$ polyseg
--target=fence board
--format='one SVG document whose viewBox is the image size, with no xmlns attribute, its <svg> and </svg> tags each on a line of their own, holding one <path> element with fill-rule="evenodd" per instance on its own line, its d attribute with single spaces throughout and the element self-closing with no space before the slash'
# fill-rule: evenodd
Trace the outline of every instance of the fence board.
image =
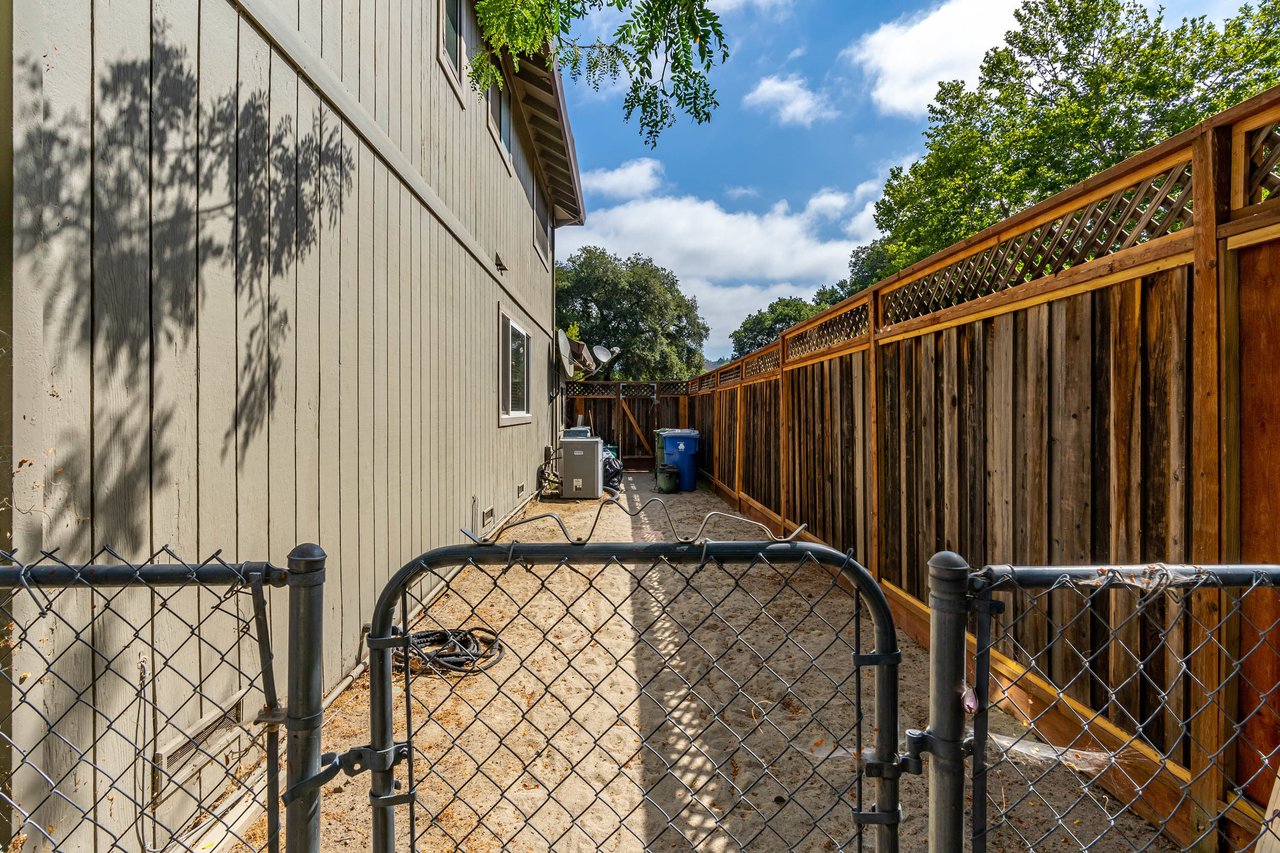
<svg viewBox="0 0 1280 853">
<path fill-rule="evenodd" d="M 925 593 L 921 567 L 929 555 L 922 556 L 918 547 L 918 508 L 916 500 L 919 489 L 917 459 L 920 440 L 920 427 L 917 416 L 918 408 L 916 390 L 920 385 L 915 354 L 919 349 L 917 340 L 906 340 L 898 347 L 899 363 L 897 396 L 899 439 L 896 450 L 897 471 L 895 475 L 900 485 L 899 493 L 900 507 L 897 513 L 899 529 L 895 532 L 899 540 L 904 589 L 919 599 Z"/>
<path fill-rule="evenodd" d="M 899 531 L 901 520 L 901 488 L 900 471 L 896 462 L 901 438 L 899 427 L 901 416 L 899 401 L 900 386 L 898 381 L 900 344 L 893 344 L 878 349 L 879 366 L 874 381 L 879 383 L 878 400 L 879 424 L 876 439 L 879 443 L 877 454 L 881 462 L 878 476 L 880 503 L 878 539 L 880 544 L 879 565 L 880 577 L 902 587 L 906 586 Z"/>
<path fill-rule="evenodd" d="M 1049 529 L 1052 537 L 1049 558 L 1054 564 L 1083 565 L 1090 561 L 1091 493 L 1091 458 L 1090 413 L 1092 384 L 1091 367 L 1091 296 L 1086 294 L 1055 302 L 1050 307 L 1050 364 L 1053 400 L 1050 413 L 1050 500 Z M 1075 595 L 1054 595 L 1052 604 L 1053 636 L 1051 666 L 1054 682 L 1079 701 L 1089 702 L 1090 683 L 1088 676 L 1069 670 L 1080 651 L 1090 648 L 1089 621 Z"/>
<path fill-rule="evenodd" d="M 1280 279 L 1280 241 L 1244 249 L 1239 255 L 1240 357 L 1242 398 L 1240 433 L 1240 457 L 1251 462 L 1241 465 L 1241 525 L 1242 559 L 1250 560 L 1280 551 L 1280 531 L 1275 522 L 1280 506 L 1276 485 L 1277 471 L 1274 426 L 1280 422 L 1280 376 L 1274 368 L 1280 361 Z M 1273 750 L 1280 742 L 1280 715 L 1275 702 L 1275 685 L 1280 682 L 1280 647 L 1273 629 L 1280 617 L 1280 593 L 1256 591 L 1241 601 L 1240 649 L 1255 649 L 1243 664 L 1238 685 L 1239 709 L 1236 717 L 1242 721 L 1242 739 L 1255 749 L 1238 750 L 1236 776 L 1255 803 L 1266 804 L 1280 765 L 1280 758 Z"/>
<path fill-rule="evenodd" d="M 1109 289 L 1110 308 L 1111 404 L 1110 412 L 1111 438 L 1109 447 L 1111 514 L 1110 562 L 1120 564 L 1134 563 L 1140 559 L 1141 420 L 1142 382 L 1141 362 L 1142 352 L 1141 303 L 1142 279 Z M 1108 711 L 1110 718 L 1128 729 L 1135 729 L 1142 720 L 1139 697 L 1141 684 L 1137 677 L 1141 647 L 1141 623 L 1136 617 L 1136 602 L 1131 594 L 1122 593 L 1110 595 L 1108 622 L 1116 639 L 1110 645 L 1108 683 L 1113 699 Z"/>
<path fill-rule="evenodd" d="M 1145 359 L 1144 462 L 1143 560 L 1186 561 L 1187 452 L 1186 431 L 1188 384 L 1188 276 L 1186 268 L 1150 277 L 1144 309 L 1147 350 Z M 1182 752 L 1183 723 L 1187 718 L 1185 673 L 1181 662 L 1187 655 L 1185 621 L 1181 616 L 1183 594 L 1171 591 L 1165 595 L 1163 624 L 1148 626 L 1152 633 L 1143 651 L 1162 659 L 1158 690 L 1151 690 L 1143 709 L 1144 715 L 1159 715 L 1160 729 L 1157 742 L 1177 761 L 1185 765 L 1187 758 Z"/>
<path fill-rule="evenodd" d="M 1039 305 L 1015 316 L 1015 351 L 1014 402 L 1017 409 L 1018 427 L 1015 442 L 1015 535 L 1015 556 L 1025 564 L 1045 564 L 1048 560 L 1048 513 L 1049 408 L 1048 337 L 1049 305 Z M 1030 608 L 1030 602 L 1019 600 L 1019 609 L 1028 608 L 1028 614 L 1019 619 L 1016 637 L 1019 647 L 1034 653 L 1047 647 L 1049 633 L 1047 615 L 1041 607 Z M 1035 664 L 1046 681 L 1050 678 L 1046 661 L 1036 658 Z M 1020 655 L 1020 664 L 1029 665 L 1033 662 L 1027 655 Z"/>
<path fill-rule="evenodd" d="M 917 522 L 921 553 L 928 557 L 942 548 L 940 511 L 939 442 L 940 385 L 938 380 L 940 335 L 927 335 L 920 339 L 918 385 L 921 483 L 918 491 L 919 511 Z"/>
<path fill-rule="evenodd" d="M 1004 315 L 988 321 L 985 358 L 986 372 L 986 491 L 988 499 L 986 510 L 986 563 L 1010 563 L 1014 561 L 1014 499 L 1013 495 L 1015 430 L 1014 409 L 1014 316 Z M 1013 624 L 1015 603 L 1013 594 L 1001 592 L 995 598 L 1005 606 L 1006 612 L 993 617 L 993 636 L 1005 635 L 1005 625 Z M 1012 637 L 1000 649 L 1006 654 L 1013 656 Z"/>
</svg>

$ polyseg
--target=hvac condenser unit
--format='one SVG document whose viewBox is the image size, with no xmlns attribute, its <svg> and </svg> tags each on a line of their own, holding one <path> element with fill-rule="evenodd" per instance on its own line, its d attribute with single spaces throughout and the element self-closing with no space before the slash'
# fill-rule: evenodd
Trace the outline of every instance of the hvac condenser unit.
<svg viewBox="0 0 1280 853">
<path fill-rule="evenodd" d="M 600 437 L 562 439 L 562 496 L 566 498 L 595 500 L 601 497 L 603 489 L 603 441 Z"/>
</svg>

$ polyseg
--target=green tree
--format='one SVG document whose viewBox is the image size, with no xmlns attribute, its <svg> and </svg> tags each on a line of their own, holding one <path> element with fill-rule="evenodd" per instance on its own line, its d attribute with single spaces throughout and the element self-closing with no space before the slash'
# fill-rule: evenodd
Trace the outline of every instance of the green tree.
<svg viewBox="0 0 1280 853">
<path fill-rule="evenodd" d="M 556 267 L 556 323 L 562 327 L 576 325 L 584 343 L 620 348 L 621 354 L 610 367 L 609 378 L 616 380 L 642 380 L 683 379 L 703 372 L 702 347 L 709 333 L 708 325 L 698 312 L 697 300 L 682 293 L 675 275 L 640 254 L 623 259 L 597 247 L 584 247 Z"/>
<path fill-rule="evenodd" d="M 478 92 L 503 83 L 499 68 L 505 57 L 517 67 L 521 61 L 557 62 L 574 79 L 584 79 L 595 89 L 623 78 L 628 87 L 623 106 L 627 120 L 638 112 L 640 131 L 650 145 L 655 145 L 660 134 L 674 123 L 678 110 L 700 123 L 707 122 L 718 103 L 707 76 L 714 66 L 726 62 L 729 52 L 718 14 L 712 9 L 712 0 L 477 0 L 476 9 L 483 37 L 483 47 L 473 54 L 469 74 Z M 624 19 L 609 37 L 587 41 L 576 34 L 575 25 L 608 9 L 622 13 Z"/>
<path fill-rule="evenodd" d="M 1221 110 L 1280 81 L 1280 0 L 1266 0 L 1256 8 L 1246 5 L 1220 27 L 1199 16 L 1171 26 L 1139 0 L 1026 0 L 1016 14 L 1016 27 L 984 57 L 977 86 L 970 88 L 960 81 L 942 82 L 929 112 L 925 155 L 908 167 L 891 169 L 882 200 L 876 205 L 876 223 L 886 235 L 891 265 L 898 270 L 1143 150 Z"/>
<path fill-rule="evenodd" d="M 775 300 L 766 307 L 747 316 L 738 328 L 730 336 L 734 346 L 733 357 L 737 358 L 771 343 L 787 328 L 812 316 L 819 311 L 819 307 L 800 297 L 783 297 Z"/>
</svg>

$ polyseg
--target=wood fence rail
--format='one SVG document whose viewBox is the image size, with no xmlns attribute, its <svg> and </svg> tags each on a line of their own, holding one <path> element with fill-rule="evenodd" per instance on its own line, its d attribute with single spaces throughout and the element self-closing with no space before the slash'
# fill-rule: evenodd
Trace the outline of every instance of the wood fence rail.
<svg viewBox="0 0 1280 853">
<path fill-rule="evenodd" d="M 570 389 L 569 416 L 593 412 L 596 426 L 642 434 L 659 425 L 689 425 L 703 432 L 702 472 L 731 504 L 781 529 L 805 522 L 814 538 L 855 553 L 870 566 L 892 599 L 903 627 L 922 643 L 928 640 L 926 561 L 935 550 L 955 549 L 974 565 L 1280 561 L 1280 534 L 1272 507 L 1280 511 L 1280 454 L 1269 431 L 1280 419 L 1280 93 L 1277 87 L 913 266 L 788 330 L 773 344 L 687 382 L 685 396 L 656 394 L 638 415 L 624 386 L 598 393 L 591 382 Z M 1122 719 L 1154 720 L 1131 749 L 1164 768 L 1152 783 L 1173 817 L 1166 831 L 1184 847 L 1220 814 L 1221 836 L 1229 841 L 1255 836 L 1277 772 L 1280 717 L 1266 692 L 1280 681 L 1280 651 L 1249 631 L 1280 616 L 1280 596 L 1254 595 L 1239 620 L 1223 621 L 1221 592 L 1197 592 L 1186 625 L 1144 625 L 1124 619 L 1119 598 L 1081 619 L 1065 597 L 1042 619 L 1029 621 L 1024 646 L 1069 642 L 1078 650 L 1099 646 L 1110 624 L 1132 624 L 1119 639 L 1133 654 L 1099 657 L 1089 679 L 1071 679 L 1064 650 L 1002 700 L 1049 711 L 1065 738 L 1088 726 L 1107 744 Z M 1239 648 L 1264 645 L 1233 669 Z M 1143 658 L 1150 678 L 1126 679 Z M 1228 809 L 1230 789 L 1249 795 Z M 1218 849 L 1213 833 L 1199 849 Z"/>
</svg>

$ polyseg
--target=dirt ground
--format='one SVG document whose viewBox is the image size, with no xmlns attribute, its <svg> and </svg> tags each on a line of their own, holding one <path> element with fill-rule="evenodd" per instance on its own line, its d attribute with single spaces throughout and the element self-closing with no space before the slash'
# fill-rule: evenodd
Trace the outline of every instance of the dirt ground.
<svg viewBox="0 0 1280 853">
<path fill-rule="evenodd" d="M 621 566 L 464 568 L 410 630 L 487 626 L 497 631 L 506 655 L 490 669 L 469 677 L 445 676 L 421 661 L 410 663 L 407 704 L 402 670 L 396 691 L 398 740 L 408 736 L 405 707 L 411 711 L 415 760 L 398 768 L 401 784 L 417 789 L 417 806 L 396 809 L 400 850 L 821 850 L 876 849 L 871 829 L 860 847 L 854 822 L 858 720 L 867 747 L 873 736 L 874 685 L 867 669 L 859 692 L 851 652 L 871 649 L 870 619 L 858 633 L 848 621 L 854 599 L 817 567 L 746 567 Z M 991 730 L 1030 744 L 991 779 L 992 796 L 1018 805 L 989 841 L 989 850 L 1025 850 L 1033 837 L 1036 850 L 1074 850 L 1105 831 L 1102 849 L 1131 849 L 1132 840 L 1154 834 L 1146 824 L 1128 814 L 1113 822 L 1099 804 L 1078 804 L 1081 777 L 1036 749 L 1014 720 L 999 714 Z M 368 775 L 334 781 L 324 792 L 323 848 L 327 851 L 368 849 Z M 368 741 L 368 680 L 363 675 L 331 706 L 325 728 L 325 751 L 342 751 Z M 927 654 L 902 635 L 899 732 L 927 723 Z M 660 541 L 672 536 L 659 507 L 634 518 L 606 506 L 592 541 Z M 901 850 L 926 851 L 927 794 L 922 777 L 902 778 Z M 711 491 L 702 490 L 666 500 L 679 534 L 692 535 L 708 512 L 727 508 Z M 529 506 L 524 517 L 555 511 L 575 536 L 586 535 L 599 506 L 592 502 L 545 501 Z M 622 499 L 633 511 L 655 494 L 651 475 L 628 473 Z M 748 524 L 720 519 L 705 534 L 712 539 L 758 539 L 761 531 Z M 543 520 L 511 531 L 522 542 L 564 540 L 558 526 Z M 1068 830 L 1041 838 L 1055 812 Z M 866 779 L 862 808 L 874 807 L 874 783 Z M 1027 796 L 1027 778 L 1035 779 L 1036 795 Z"/>
</svg>

